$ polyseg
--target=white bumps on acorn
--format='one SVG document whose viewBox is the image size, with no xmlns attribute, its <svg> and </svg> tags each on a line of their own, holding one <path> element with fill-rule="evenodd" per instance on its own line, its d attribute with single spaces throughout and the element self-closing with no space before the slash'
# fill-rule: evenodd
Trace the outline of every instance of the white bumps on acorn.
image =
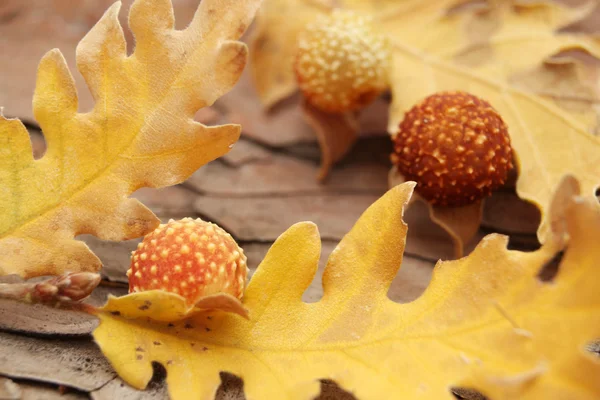
<svg viewBox="0 0 600 400">
<path fill-rule="evenodd" d="M 299 37 L 297 58 L 295 64 L 295 70 L 300 89 L 310 104 L 326 112 L 337 113 L 357 110 L 366 106 L 388 87 L 388 71 L 391 57 L 389 47 L 385 37 L 376 33 L 373 28 L 371 18 L 348 11 L 336 9 L 326 16 L 321 16 L 314 22 L 308 25 Z"/>
<path fill-rule="evenodd" d="M 194 304 L 199 298 L 224 292 L 241 300 L 245 289 L 248 271 L 247 260 L 242 249 L 229 234 L 218 225 L 198 219 L 185 218 L 178 221 L 171 220 L 166 224 L 162 224 L 154 231 L 146 235 L 136 250 L 132 252 L 131 266 L 127 272 L 130 293 L 151 290 L 161 290 L 181 295 L 190 304 Z"/>
</svg>

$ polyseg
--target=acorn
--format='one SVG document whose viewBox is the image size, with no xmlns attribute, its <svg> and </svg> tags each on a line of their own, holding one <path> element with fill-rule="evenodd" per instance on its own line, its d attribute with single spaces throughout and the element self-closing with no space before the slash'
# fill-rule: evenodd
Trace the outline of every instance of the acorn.
<svg viewBox="0 0 600 400">
<path fill-rule="evenodd" d="M 231 235 L 215 224 L 198 219 L 185 218 L 178 221 L 171 220 L 166 224 L 162 224 L 154 231 L 147 235 L 132 254 L 131 265 L 127 272 L 130 293 L 151 290 L 161 290 L 177 294 L 185 298 L 187 304 L 193 305 L 202 297 L 224 292 L 241 300 L 245 288 L 248 271 L 246 257 Z"/>
<path fill-rule="evenodd" d="M 399 131 L 393 136 L 394 148 L 391 160 L 405 179 L 417 182 L 416 192 L 432 204 L 442 206 L 464 206 L 480 200 L 505 183 L 508 173 L 513 168 L 511 143 L 507 127 L 498 112 L 486 101 L 468 93 L 456 91 L 436 93 L 426 98 L 407 112 L 399 127 Z"/>
<path fill-rule="evenodd" d="M 299 86 L 308 102 L 323 111 L 330 113 L 339 113 L 361 109 L 370 103 L 388 87 L 388 71 L 391 55 L 388 44 L 384 36 L 375 33 L 372 27 L 372 18 L 349 11 L 335 9 L 328 15 L 323 15 L 307 26 L 299 36 L 298 49 L 294 66 Z"/>
</svg>

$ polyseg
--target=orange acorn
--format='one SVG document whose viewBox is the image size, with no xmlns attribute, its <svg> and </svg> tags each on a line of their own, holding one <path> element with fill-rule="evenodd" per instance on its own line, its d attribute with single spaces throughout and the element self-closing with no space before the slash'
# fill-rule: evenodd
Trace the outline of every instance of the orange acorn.
<svg viewBox="0 0 600 400">
<path fill-rule="evenodd" d="M 246 263 L 246 257 L 231 235 L 215 224 L 197 219 L 185 218 L 179 221 L 170 220 L 167 224 L 162 224 L 154 231 L 147 235 L 132 254 L 131 267 L 127 272 L 130 293 L 151 290 L 162 290 L 180 295 L 186 299 L 187 304 L 195 304 L 197 300 L 203 297 L 219 293 L 229 294 L 239 299 L 243 296 L 248 270 Z"/>
<path fill-rule="evenodd" d="M 400 173 L 408 180 L 417 181 L 416 191 L 432 204 L 444 206 L 461 206 L 473 203 L 487 196 L 505 182 L 509 171 L 512 167 L 512 150 L 506 125 L 498 113 L 488 102 L 466 92 L 442 92 L 429 96 L 407 112 L 394 137 L 394 152 L 391 158 Z"/>
<path fill-rule="evenodd" d="M 371 21 L 368 17 L 359 15 L 353 12 L 336 9 L 326 16 L 321 16 L 313 23 L 309 24 L 299 37 L 298 50 L 295 65 L 295 71 L 300 88 L 309 103 L 325 112 L 338 113 L 360 109 L 372 102 L 388 85 L 388 78 L 387 74 L 390 57 L 390 52 L 385 38 L 375 33 L 371 26 Z"/>
</svg>

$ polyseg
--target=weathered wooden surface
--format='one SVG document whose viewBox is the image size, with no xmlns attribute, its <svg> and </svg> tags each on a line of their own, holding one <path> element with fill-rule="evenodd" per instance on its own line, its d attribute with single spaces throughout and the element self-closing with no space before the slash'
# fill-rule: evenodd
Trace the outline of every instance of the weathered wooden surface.
<svg viewBox="0 0 600 400">
<path fill-rule="evenodd" d="M 319 151 L 315 138 L 292 99 L 274 114 L 263 114 L 246 76 L 242 82 L 212 108 L 199 113 L 196 118 L 210 125 L 230 121 L 243 123 L 244 136 L 228 155 L 198 170 L 185 184 L 160 190 L 142 189 L 134 194 L 163 220 L 188 216 L 204 218 L 220 224 L 234 236 L 247 253 L 249 266 L 253 272 L 276 237 L 296 221 L 311 220 L 317 223 L 323 240 L 323 254 L 317 276 L 303 297 L 306 302 L 318 301 L 322 293 L 321 276 L 328 256 L 363 211 L 387 190 L 388 155 L 392 146 L 384 133 L 386 100 L 381 100 L 364 114 L 361 122 L 365 133 L 350 155 L 333 170 L 327 182 L 320 184 L 314 179 L 318 171 Z M 93 342 L 90 333 L 98 322 L 94 317 L 80 312 L 22 304 L 5 300 L 0 302 L 0 399 L 29 399 L 160 400 L 168 398 L 159 369 L 147 392 L 134 390 L 119 379 Z M 34 4 L 17 0 L 4 0 L 0 5 L 0 103 L 6 115 L 20 117 L 31 124 L 31 135 L 35 157 L 41 157 L 44 152 L 43 136 L 36 130 L 30 107 L 38 59 L 50 48 L 60 47 L 73 68 L 75 45 L 113 0 L 86 0 L 74 7 L 66 0 L 42 0 Z M 409 234 L 403 265 L 389 292 L 390 298 L 401 303 L 417 298 L 427 285 L 435 262 L 453 257 L 453 246 L 446 234 L 430 221 L 424 204 L 416 203 L 405 213 Z M 537 248 L 535 233 L 539 217 L 535 208 L 517 198 L 508 186 L 497 193 L 486 204 L 482 229 L 467 249 L 472 249 L 479 239 L 491 231 L 511 234 L 511 247 L 525 249 Z M 129 266 L 129 255 L 140 240 L 117 243 L 103 241 L 87 235 L 82 237 L 103 261 L 103 282 L 88 302 L 101 304 L 109 293 L 120 295 L 127 292 L 125 272 Z M 222 400 L 243 398 L 242 383 L 234 377 L 223 375 L 224 384 L 216 396 Z M 186 24 L 197 4 L 197 0 L 176 0 L 175 7 L 179 27 Z M 353 397 L 330 383 L 323 383 L 321 399 L 349 399 Z M 76 74 L 82 111 L 91 107 L 91 100 L 80 77 Z M 124 9 L 132 2 L 125 0 Z"/>
</svg>

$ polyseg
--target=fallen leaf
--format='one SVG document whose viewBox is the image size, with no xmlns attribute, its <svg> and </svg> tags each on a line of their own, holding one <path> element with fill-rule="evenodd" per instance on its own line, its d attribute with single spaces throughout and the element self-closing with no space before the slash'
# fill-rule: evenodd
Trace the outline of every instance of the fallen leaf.
<svg viewBox="0 0 600 400">
<path fill-rule="evenodd" d="M 591 127 L 590 133 L 598 137 L 598 114 L 600 94 L 600 60 L 580 50 L 566 50 L 552 57 L 531 70 L 517 73 L 510 77 L 510 83 L 517 88 L 536 93 L 551 99 L 562 108 L 566 110 L 584 125 Z"/>
<path fill-rule="evenodd" d="M 336 114 L 326 113 L 312 106 L 307 101 L 303 105 L 304 114 L 308 122 L 313 128 L 317 136 L 321 150 L 321 165 L 317 178 L 320 181 L 324 181 L 327 177 L 333 165 L 344 157 L 350 150 L 357 138 L 358 122 L 354 113 Z"/>
<path fill-rule="evenodd" d="M 458 207 L 451 207 L 429 206 L 429 213 L 430 219 L 441 227 L 451 236 L 454 243 L 454 253 L 455 258 L 461 258 L 464 254 L 464 248 L 477 234 L 482 216 L 483 208 L 483 202 L 479 201 L 469 205 Z"/>
<path fill-rule="evenodd" d="M 196 313 L 215 310 L 234 313 L 246 318 L 248 315 L 246 310 L 236 297 L 225 293 L 219 293 L 201 297 L 196 303 L 189 305 L 183 297 L 174 293 L 160 290 L 147 290 L 149 291 L 135 292 L 119 297 L 109 296 L 108 301 L 103 308 L 104 311 L 112 313 L 131 319 L 144 319 L 151 318 L 158 321 L 162 321 L 171 322 L 183 320 Z"/>
<path fill-rule="evenodd" d="M 454 90 L 466 90 L 490 102 L 499 112 L 507 123 L 519 170 L 517 192 L 521 198 L 534 203 L 541 210 L 542 218 L 538 236 L 543 243 L 549 236 L 546 217 L 551 196 L 563 175 L 572 172 L 581 182 L 584 193 L 593 194 L 600 183 L 600 141 L 588 133 L 588 127 L 582 124 L 580 118 L 589 121 L 588 116 L 573 115 L 539 96 L 521 91 L 510 85 L 511 78 L 518 73 L 536 68 L 544 59 L 568 47 L 582 48 L 598 56 L 598 44 L 591 38 L 555 33 L 561 26 L 583 17 L 589 11 L 589 7 L 569 8 L 552 3 L 511 4 L 499 2 L 496 9 L 489 10 L 499 27 L 489 38 L 478 43 L 460 44 L 464 39 L 459 33 L 458 25 L 476 17 L 457 13 L 450 15 L 433 14 L 431 10 L 419 13 L 414 23 L 403 23 L 394 18 L 380 22 L 382 29 L 389 30 L 395 50 L 392 84 L 393 101 L 389 127 L 392 134 L 405 111 L 418 101 L 435 91 Z M 435 37 L 445 37 L 444 47 L 436 47 L 431 40 Z M 430 27 L 425 35 L 418 35 L 421 25 Z M 471 56 L 468 64 L 456 62 L 455 56 L 460 56 L 459 61 Z M 493 56 L 479 52 L 481 46 L 490 50 Z"/>
<path fill-rule="evenodd" d="M 592 12 L 593 1 L 573 8 L 553 2 L 531 2 L 505 1 L 492 2 L 434 1 L 380 1 L 342 0 L 333 5 L 327 2 L 266 0 L 257 22 L 257 27 L 252 44 L 254 73 L 258 91 L 267 107 L 292 92 L 295 87 L 292 65 L 296 49 L 296 38 L 308 21 L 328 12 L 335 6 L 373 17 L 375 27 L 388 36 L 393 48 L 394 57 L 391 79 L 392 102 L 388 130 L 393 136 L 405 111 L 422 99 L 436 91 L 465 90 L 489 101 L 507 121 L 519 168 L 517 192 L 522 199 L 533 203 L 541 210 L 541 223 L 537 235 L 542 242 L 548 239 L 547 211 L 552 194 L 563 175 L 571 172 L 581 182 L 583 193 L 593 194 L 600 184 L 600 140 L 590 134 L 597 124 L 598 89 L 588 89 L 597 84 L 598 66 L 586 69 L 573 57 L 551 58 L 564 51 L 575 49 L 596 57 L 600 54 L 600 44 L 595 37 L 561 30 L 586 18 Z M 555 76 L 561 62 L 563 71 L 558 76 L 568 76 L 575 88 L 566 93 L 555 88 L 549 91 L 549 82 Z M 557 106 L 552 102 L 559 95 L 568 97 L 563 103 L 579 88 L 566 110 Z M 539 82 L 523 82 L 540 68 L 555 69 L 539 77 Z M 293 14 L 303 16 L 290 23 L 280 16 Z M 476 213 L 468 212 L 460 220 L 466 221 Z M 587 103 L 585 108 L 572 106 L 577 102 Z M 453 236 L 460 236 L 455 229 L 451 229 Z M 522 91 L 526 88 L 539 94 Z M 289 71 L 276 73 L 275 69 Z"/>
<path fill-rule="evenodd" d="M 520 234 L 535 235 L 540 221 L 539 210 L 532 204 L 519 199 L 513 191 L 499 190 L 485 200 L 482 219 L 482 226 L 492 229 L 496 232 L 508 234 Z"/>
<path fill-rule="evenodd" d="M 251 56 L 252 74 L 259 95 L 263 103 L 269 107 L 294 93 L 297 89 L 297 84 L 292 66 L 296 57 L 297 45 L 297 35 L 309 22 L 313 21 L 316 15 L 330 11 L 335 4 L 334 0 L 290 0 L 278 1 L 265 1 L 257 14 L 254 31 L 252 33 L 250 58 Z"/>
<path fill-rule="evenodd" d="M 152 376 L 152 360 L 161 363 L 166 368 L 169 393 L 174 400 L 186 398 L 212 399 L 220 382 L 219 371 L 227 371 L 243 379 L 247 398 L 312 398 L 319 393 L 319 379 L 330 379 L 360 399 L 400 398 L 451 399 L 450 387 L 472 388 L 493 399 L 515 398 L 524 399 L 557 398 L 596 399 L 600 394 L 600 364 L 584 353 L 584 346 L 600 335 L 600 303 L 597 238 L 600 234 L 600 207 L 595 198 L 572 197 L 563 225 L 567 231 L 556 230 L 552 239 L 537 252 L 527 253 L 506 250 L 507 238 L 496 234 L 488 235 L 469 256 L 456 261 L 440 262 L 435 266 L 431 283 L 422 296 L 409 304 L 396 304 L 387 298 L 388 289 L 401 264 L 407 226 L 402 220 L 403 209 L 411 195 L 415 183 L 396 186 L 370 207 L 330 256 L 323 277 L 324 296 L 317 303 L 303 303 L 300 298 L 314 277 L 320 253 L 320 238 L 315 224 L 305 222 L 294 225 L 274 243 L 250 282 L 243 302 L 250 312 L 250 321 L 231 314 L 202 315 L 174 324 L 135 320 L 100 311 L 101 322 L 93 336 L 120 376 L 133 387 L 144 388 Z M 536 278 L 539 271 L 561 250 L 562 239 L 570 239 L 554 281 L 545 284 Z"/>
<path fill-rule="evenodd" d="M 0 75 L 0 103 L 4 108 L 6 115 L 19 118 L 30 123 L 35 124 L 31 106 L 31 95 L 34 91 L 37 63 L 50 48 L 59 48 L 63 52 L 68 65 L 75 65 L 76 59 L 75 49 L 79 41 L 94 25 L 115 0 L 80 0 L 75 8 L 70 0 L 38 0 L 34 2 L 24 2 L 20 0 L 3 0 L 0 5 L 0 54 L 3 54 L 2 71 Z M 198 5 L 198 0 L 174 0 L 176 28 L 182 29 L 189 23 Z M 78 93 L 80 110 L 88 111 L 93 108 L 95 102 L 87 89 L 84 78 L 79 74 L 75 74 L 74 78 Z M 128 41 L 128 50 L 132 49 L 132 34 L 126 31 L 125 35 Z M 123 9 L 128 10 L 134 0 L 123 0 Z M 124 26 L 127 22 L 127 16 L 124 12 L 119 19 Z"/>
<path fill-rule="evenodd" d="M 484 206 L 484 201 L 479 201 L 475 203 L 464 206 L 456 207 L 446 207 L 433 205 L 418 195 L 414 195 L 412 199 L 411 204 L 415 201 L 422 201 L 427 207 L 430 220 L 443 229 L 450 237 L 453 243 L 454 249 L 454 258 L 460 258 L 464 256 L 465 252 L 465 247 L 474 239 L 478 232 L 481 224 Z M 392 187 L 404 183 L 405 179 L 395 166 L 390 170 L 388 178 L 389 186 Z"/>
<path fill-rule="evenodd" d="M 125 39 L 118 18 L 120 4 L 113 5 L 80 43 L 77 50 L 77 64 L 97 104 L 89 113 L 77 113 L 77 96 L 73 79 L 59 50 L 49 51 L 40 63 L 34 101 L 34 113 L 49 146 L 45 156 L 34 162 L 28 133 L 21 122 L 0 117 L 0 181 L 5 193 L 0 199 L 0 209 L 9 210 L 0 221 L 0 274 L 15 273 L 25 277 L 59 274 L 64 271 L 96 271 L 101 263 L 82 242 L 73 240 L 74 235 L 90 233 L 106 240 L 123 240 L 145 235 L 160 223 L 152 212 L 138 201 L 127 196 L 140 187 L 163 187 L 181 182 L 203 164 L 226 153 L 239 136 L 239 126 L 206 127 L 192 119 L 198 109 L 211 104 L 237 81 L 245 64 L 247 50 L 245 45 L 235 40 L 244 32 L 261 0 L 229 1 L 203 1 L 190 25 L 185 30 L 173 30 L 173 11 L 170 1 L 138 0 L 130 9 L 129 24 L 136 37 L 135 52 L 127 56 Z"/>
</svg>

